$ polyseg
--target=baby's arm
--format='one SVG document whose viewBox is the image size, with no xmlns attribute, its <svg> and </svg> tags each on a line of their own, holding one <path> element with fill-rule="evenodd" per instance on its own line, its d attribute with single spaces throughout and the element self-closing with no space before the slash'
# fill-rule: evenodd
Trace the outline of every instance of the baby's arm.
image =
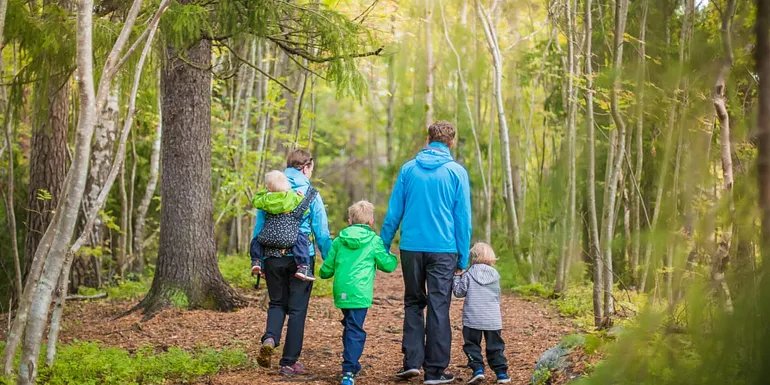
<svg viewBox="0 0 770 385">
<path fill-rule="evenodd" d="M 469 282 L 467 273 L 460 275 L 454 276 L 453 283 L 453 292 L 456 298 L 462 298 L 466 296 Z"/>
</svg>

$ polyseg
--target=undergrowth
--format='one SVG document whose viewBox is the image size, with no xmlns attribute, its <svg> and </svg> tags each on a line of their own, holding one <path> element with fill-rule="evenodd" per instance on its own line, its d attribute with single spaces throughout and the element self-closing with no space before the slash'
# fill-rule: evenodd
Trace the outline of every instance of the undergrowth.
<svg viewBox="0 0 770 385">
<path fill-rule="evenodd" d="M 203 377 L 213 375 L 221 371 L 246 368 L 251 364 L 246 354 L 241 350 L 224 349 L 219 351 L 209 348 L 196 348 L 189 352 L 178 348 L 172 347 L 160 352 L 153 346 L 148 345 L 132 352 L 116 347 L 109 347 L 93 342 L 76 342 L 72 344 L 62 345 L 57 353 L 53 367 L 41 367 L 36 384 L 47 385 L 67 385 L 71 384 L 86 385 L 107 385 L 191 383 Z M 0 381 L 4 384 L 11 384 L 12 380 L 7 378 Z M 46 358 L 42 356 L 41 363 Z"/>
</svg>

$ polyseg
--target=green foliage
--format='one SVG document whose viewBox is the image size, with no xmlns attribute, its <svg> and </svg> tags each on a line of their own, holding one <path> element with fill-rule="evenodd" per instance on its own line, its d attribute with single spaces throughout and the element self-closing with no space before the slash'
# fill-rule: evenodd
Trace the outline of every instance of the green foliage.
<svg viewBox="0 0 770 385">
<path fill-rule="evenodd" d="M 134 300 L 142 297 L 148 292 L 151 284 L 151 278 L 147 277 L 143 277 L 138 280 L 122 280 L 117 282 L 117 284 L 106 286 L 103 290 L 85 287 L 78 288 L 78 294 L 86 296 L 91 296 L 96 295 L 102 292 L 107 292 L 107 299 L 118 300 Z"/>
<path fill-rule="evenodd" d="M 224 349 L 219 351 L 209 348 L 198 348 L 188 351 L 173 347 L 165 351 L 159 351 L 153 346 L 145 346 L 134 352 L 115 347 L 108 347 L 98 343 L 77 341 L 71 344 L 60 346 L 53 366 L 40 368 L 37 383 L 43 385 L 96 384 L 103 385 L 187 383 L 191 383 L 203 377 L 215 374 L 221 371 L 245 368 L 250 365 L 247 355 L 242 350 L 230 350 Z"/>
<path fill-rule="evenodd" d="M 541 283 L 535 283 L 526 285 L 518 286 L 513 289 L 515 292 L 525 297 L 533 297 L 548 298 L 553 292 L 552 288 L 548 288 Z"/>
<path fill-rule="evenodd" d="M 226 282 L 227 282 L 232 286 L 237 288 L 246 289 L 252 288 L 255 282 L 255 278 L 251 276 L 251 263 L 249 257 L 244 255 L 233 255 L 225 256 L 221 255 L 218 262 L 219 268 Z"/>
</svg>

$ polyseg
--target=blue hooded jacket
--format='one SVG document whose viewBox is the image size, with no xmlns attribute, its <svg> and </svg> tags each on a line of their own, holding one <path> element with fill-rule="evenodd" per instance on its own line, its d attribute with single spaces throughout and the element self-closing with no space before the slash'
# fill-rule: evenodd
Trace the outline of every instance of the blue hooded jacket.
<svg viewBox="0 0 770 385">
<path fill-rule="evenodd" d="M 310 206 L 309 213 L 305 217 L 300 227 L 300 231 L 306 234 L 311 234 L 311 229 L 323 259 L 325 260 L 331 248 L 332 242 L 328 225 L 328 219 L 324 203 L 319 193 Z M 305 194 L 310 185 L 309 179 L 297 169 L 293 168 L 287 168 L 284 172 L 288 179 L 294 191 L 300 191 Z M 252 237 L 252 239 L 257 236 L 264 226 L 265 218 L 265 211 L 257 210 L 256 222 Z M 315 246 L 311 242 L 310 249 L 310 257 L 315 256 Z M 310 221 L 306 220 L 310 217 Z"/>
<path fill-rule="evenodd" d="M 419 152 L 415 158 L 403 165 L 391 195 L 388 209 L 381 231 L 381 236 L 386 250 L 390 250 L 397 229 L 401 226 L 400 250 L 418 252 L 455 253 L 459 255 L 457 265 L 458 269 L 468 269 L 472 224 L 469 177 L 464 167 L 455 162 L 447 146 L 438 142 L 433 142 Z"/>
</svg>

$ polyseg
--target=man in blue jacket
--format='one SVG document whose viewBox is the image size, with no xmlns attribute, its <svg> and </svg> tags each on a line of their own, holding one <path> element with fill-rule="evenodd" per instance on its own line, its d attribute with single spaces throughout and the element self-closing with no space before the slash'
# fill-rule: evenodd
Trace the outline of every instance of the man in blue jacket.
<svg viewBox="0 0 770 385">
<path fill-rule="evenodd" d="M 449 122 L 437 121 L 428 128 L 428 145 L 402 167 L 392 193 L 381 233 L 386 250 L 390 250 L 397 228 L 401 227 L 400 249 L 405 288 L 404 301 L 405 314 L 403 330 L 402 351 L 404 355 L 403 368 L 396 375 L 404 380 L 420 375 L 420 366 L 424 368 L 424 384 L 440 384 L 454 381 L 454 376 L 444 371 L 450 363 L 451 331 L 449 319 L 453 274 L 463 272 L 468 266 L 472 227 L 469 177 L 464 167 L 455 162 L 450 152 L 455 142 L 456 129 Z M 427 324 L 424 312 L 427 306 Z"/>
<path fill-rule="evenodd" d="M 285 375 L 300 374 L 305 368 L 297 362 L 302 349 L 305 323 L 310 295 L 312 290 L 312 283 L 295 278 L 297 267 L 291 254 L 279 258 L 267 258 L 264 263 L 264 273 L 270 301 L 267 313 L 266 330 L 261 339 L 262 345 L 257 361 L 260 366 L 269 367 L 271 355 L 280 342 L 281 334 L 286 316 L 288 315 L 287 333 L 280 363 L 280 374 Z M 309 212 L 300 226 L 300 231 L 309 235 L 311 231 L 324 259 L 326 258 L 331 248 L 332 241 L 330 235 L 326 210 L 319 193 L 310 206 Z M 302 150 L 294 150 L 288 155 L 285 173 L 293 190 L 305 194 L 310 186 L 310 180 L 314 167 L 313 158 L 309 152 Z M 265 220 L 265 211 L 258 211 L 252 239 L 256 237 L 263 228 Z M 315 258 L 315 245 L 310 243 L 310 269 L 313 269 Z"/>
</svg>

